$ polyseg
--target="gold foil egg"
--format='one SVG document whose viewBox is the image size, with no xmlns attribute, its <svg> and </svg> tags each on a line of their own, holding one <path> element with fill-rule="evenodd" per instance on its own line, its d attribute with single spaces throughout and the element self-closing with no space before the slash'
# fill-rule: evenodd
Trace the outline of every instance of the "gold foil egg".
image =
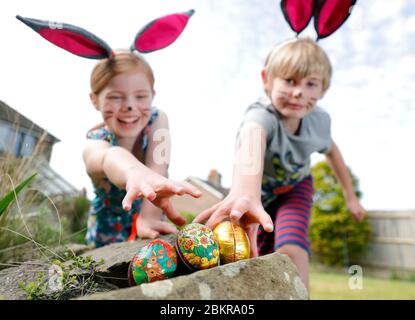
<svg viewBox="0 0 415 320">
<path fill-rule="evenodd" d="M 219 252 L 220 260 L 221 264 L 224 264 L 234 262 L 241 260 L 250 258 L 250 244 L 249 239 L 246 233 L 243 228 L 239 225 L 233 222 L 228 221 L 224 221 L 217 225 L 213 231 L 218 241 L 219 247 Z"/>
</svg>

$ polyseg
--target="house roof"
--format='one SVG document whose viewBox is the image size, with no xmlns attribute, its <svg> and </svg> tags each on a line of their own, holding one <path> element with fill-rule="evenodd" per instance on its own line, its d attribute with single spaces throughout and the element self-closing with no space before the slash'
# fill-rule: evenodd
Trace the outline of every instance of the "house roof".
<svg viewBox="0 0 415 320">
<path fill-rule="evenodd" d="M 206 209 L 211 207 L 223 199 L 228 193 L 228 189 L 220 187 L 219 188 L 211 184 L 206 181 L 194 176 L 190 176 L 185 180 L 197 188 L 202 192 L 202 196 L 196 199 L 188 195 L 178 196 L 172 197 L 172 202 L 174 207 L 180 212 L 184 212 L 184 211 L 193 213 L 198 214 Z"/>
<path fill-rule="evenodd" d="M 219 190 L 219 188 L 216 187 L 206 181 L 194 176 L 189 176 L 186 180 L 189 182 L 193 182 L 194 185 L 202 187 L 204 189 L 219 199 L 223 199 L 224 197 L 227 193 L 222 192 L 222 190 Z M 220 188 L 220 189 L 224 189 L 225 188 Z"/>
<path fill-rule="evenodd" d="M 42 160 L 38 162 L 35 169 L 38 174 L 32 183 L 33 187 L 39 190 L 46 195 L 50 197 L 54 197 L 60 195 L 76 195 L 80 193 L 80 191 L 68 182 L 51 167 L 47 161 Z"/>
<path fill-rule="evenodd" d="M 29 132 L 38 137 L 41 137 L 46 131 L 47 135 L 46 139 L 52 143 L 60 142 L 60 140 L 51 134 L 17 111 L 8 105 L 4 102 L 0 100 L 0 119 L 11 124 L 11 125 L 15 125 Z"/>
<path fill-rule="evenodd" d="M 221 186 L 217 186 L 213 184 L 208 181 L 204 180 L 201 180 L 205 183 L 219 192 L 224 196 L 225 196 L 229 193 L 230 189 L 229 188 L 225 188 Z"/>
</svg>

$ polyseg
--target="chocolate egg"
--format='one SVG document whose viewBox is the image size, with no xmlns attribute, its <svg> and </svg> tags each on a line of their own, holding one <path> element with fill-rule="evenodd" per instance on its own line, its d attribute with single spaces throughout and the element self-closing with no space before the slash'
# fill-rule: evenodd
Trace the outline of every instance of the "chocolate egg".
<svg viewBox="0 0 415 320">
<path fill-rule="evenodd" d="M 130 263 L 128 274 L 129 282 L 130 286 L 143 283 L 154 282 L 154 281 L 167 279 L 173 275 L 177 267 L 177 255 L 174 247 L 166 241 L 159 239 L 151 241 L 137 252 Z"/>
<path fill-rule="evenodd" d="M 201 224 L 195 223 L 191 223 L 180 230 L 177 236 L 176 245 L 177 252 L 182 262 L 186 265 L 189 270 L 193 271 L 211 268 L 217 266 L 219 263 L 219 249 L 216 237 L 215 236 L 211 229 Z"/>
<path fill-rule="evenodd" d="M 249 239 L 246 233 L 243 228 L 239 225 L 235 223 L 228 221 L 224 221 L 216 226 L 213 232 L 218 240 L 220 257 L 220 262 L 223 264 L 234 262 L 245 259 L 248 259 L 250 256 L 250 244 Z"/>
</svg>

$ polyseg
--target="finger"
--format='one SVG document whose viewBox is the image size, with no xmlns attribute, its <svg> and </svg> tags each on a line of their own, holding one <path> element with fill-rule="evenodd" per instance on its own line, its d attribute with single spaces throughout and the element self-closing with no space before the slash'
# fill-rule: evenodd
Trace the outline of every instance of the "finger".
<svg viewBox="0 0 415 320">
<path fill-rule="evenodd" d="M 139 195 L 142 193 L 137 189 L 139 188 L 132 188 L 128 190 L 122 202 L 123 209 L 127 211 L 131 209 L 133 201 L 139 198 Z"/>
<path fill-rule="evenodd" d="M 184 188 L 182 185 L 173 181 L 168 179 L 164 179 L 164 181 L 154 188 L 155 192 L 159 195 L 165 196 L 178 195 L 182 195 L 185 193 Z"/>
<path fill-rule="evenodd" d="M 154 239 L 158 237 L 159 236 L 159 232 L 158 231 L 151 228 L 146 227 L 142 227 L 141 229 L 137 231 L 137 234 L 140 238 L 145 239 Z"/>
<path fill-rule="evenodd" d="M 249 201 L 243 198 L 240 198 L 235 201 L 235 202 L 230 213 L 230 219 L 235 222 L 241 219 L 241 218 L 245 213 L 249 211 L 250 204 Z"/>
<path fill-rule="evenodd" d="M 250 245 L 250 257 L 258 257 L 257 238 L 259 223 L 254 223 L 250 222 L 248 217 L 244 216 L 240 221 L 240 224 L 244 229 L 248 237 Z"/>
<path fill-rule="evenodd" d="M 177 233 L 178 231 L 176 227 L 170 223 L 162 221 L 157 221 L 155 227 L 160 234 L 166 234 Z"/>
<path fill-rule="evenodd" d="M 186 220 L 182 215 L 181 216 L 173 206 L 171 202 L 168 198 L 164 199 L 163 199 L 160 205 L 160 207 L 165 213 L 170 220 L 175 224 L 181 226 L 185 224 Z"/>
<path fill-rule="evenodd" d="M 144 197 L 150 201 L 153 201 L 157 196 L 156 192 L 153 189 L 149 184 L 143 184 L 142 189 L 141 191 Z"/>
<path fill-rule="evenodd" d="M 266 232 L 272 232 L 274 229 L 274 225 L 272 220 L 269 214 L 261 207 L 258 211 L 259 222 L 263 228 Z"/>
<path fill-rule="evenodd" d="M 196 198 L 198 198 L 203 195 L 202 194 L 200 190 L 199 190 L 191 184 L 185 181 L 180 182 L 180 183 L 184 189 L 184 191 L 185 193 L 190 195 Z"/>
<path fill-rule="evenodd" d="M 222 205 L 214 212 L 208 220 L 205 225 L 213 230 L 219 223 L 229 216 L 229 211 L 230 211 L 228 207 Z"/>
<path fill-rule="evenodd" d="M 259 226 L 259 224 L 252 224 L 248 229 L 248 231 L 247 232 L 250 243 L 250 257 L 258 257 L 257 239 L 257 235 Z"/>
<path fill-rule="evenodd" d="M 360 221 L 360 213 L 358 212 L 353 212 L 353 216 L 356 221 Z"/>
<path fill-rule="evenodd" d="M 195 217 L 192 222 L 196 223 L 200 223 L 207 220 L 212 214 L 221 204 L 220 202 L 209 208 L 207 209 L 202 212 Z"/>
</svg>

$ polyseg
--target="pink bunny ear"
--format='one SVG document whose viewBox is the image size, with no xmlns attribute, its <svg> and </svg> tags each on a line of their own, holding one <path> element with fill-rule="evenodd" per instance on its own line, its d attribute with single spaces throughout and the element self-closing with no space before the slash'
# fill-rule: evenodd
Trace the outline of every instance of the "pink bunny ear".
<svg viewBox="0 0 415 320">
<path fill-rule="evenodd" d="M 315 0 L 314 22 L 314 26 L 316 31 L 318 35 L 318 39 L 321 39 L 327 37 L 340 28 L 341 25 L 346 21 L 350 14 L 352 8 L 355 4 L 357 0 Z"/>
<path fill-rule="evenodd" d="M 133 45 L 131 46 L 131 50 L 136 50 L 142 53 L 146 53 L 158 50 L 166 47 L 175 41 L 183 31 L 190 17 L 194 14 L 194 9 L 187 12 L 172 14 L 153 20 L 141 29 L 136 36 Z"/>
<path fill-rule="evenodd" d="M 68 24 L 45 21 L 21 17 L 17 14 L 16 18 L 34 30 L 47 40 L 59 47 L 67 51 L 79 56 L 92 59 L 102 59 L 110 57 L 112 54 L 112 49 L 102 40 L 91 33 L 79 27 Z"/>
<path fill-rule="evenodd" d="M 294 31 L 298 34 L 302 32 L 306 28 L 310 21 L 313 15 L 313 6 L 314 0 L 281 0 L 281 8 L 284 16 L 293 31 Z"/>
</svg>

